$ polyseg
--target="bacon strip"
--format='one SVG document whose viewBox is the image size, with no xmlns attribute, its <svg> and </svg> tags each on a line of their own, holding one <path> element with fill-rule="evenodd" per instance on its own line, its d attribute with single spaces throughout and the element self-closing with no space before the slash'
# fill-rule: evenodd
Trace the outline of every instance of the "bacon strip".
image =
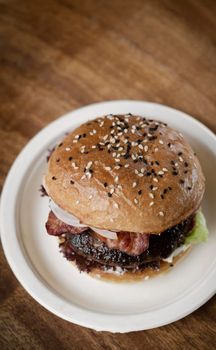
<svg viewBox="0 0 216 350">
<path fill-rule="evenodd" d="M 141 254 L 148 249 L 149 243 L 149 235 L 147 234 L 136 233 L 126 232 L 117 232 L 118 239 L 116 240 L 108 239 L 96 233 L 94 233 L 99 239 L 111 249 L 116 249 L 126 253 L 129 255 L 136 256 Z M 76 235 L 74 234 L 80 234 L 88 230 L 88 227 L 75 227 L 67 224 L 63 222 L 56 217 L 52 211 L 50 211 L 45 227 L 49 235 L 59 236 L 64 233 Z"/>
<path fill-rule="evenodd" d="M 146 250 L 148 249 L 149 243 L 149 235 L 147 234 L 136 233 L 126 232 L 118 232 L 117 235 L 118 235 L 118 239 L 117 240 L 113 240 L 102 237 L 98 234 L 98 238 L 102 240 L 110 249 L 117 249 L 130 255 L 136 256 L 141 254 Z"/>
<path fill-rule="evenodd" d="M 83 233 L 84 231 L 88 230 L 88 227 L 75 227 L 67 224 L 63 222 L 56 217 L 52 211 L 50 211 L 48 218 L 48 220 L 45 225 L 47 230 L 48 234 L 56 236 L 59 236 L 64 233 L 79 234 Z"/>
</svg>

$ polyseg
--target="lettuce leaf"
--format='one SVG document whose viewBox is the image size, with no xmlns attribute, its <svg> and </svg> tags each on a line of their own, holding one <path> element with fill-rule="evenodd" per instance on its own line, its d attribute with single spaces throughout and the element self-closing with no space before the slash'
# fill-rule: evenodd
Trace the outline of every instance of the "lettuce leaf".
<svg viewBox="0 0 216 350">
<path fill-rule="evenodd" d="M 207 227 L 205 218 L 201 211 L 198 211 L 195 217 L 195 224 L 193 228 L 189 233 L 186 238 L 185 243 L 188 244 L 194 244 L 202 242 L 206 242 L 208 237 L 208 229 Z"/>
</svg>

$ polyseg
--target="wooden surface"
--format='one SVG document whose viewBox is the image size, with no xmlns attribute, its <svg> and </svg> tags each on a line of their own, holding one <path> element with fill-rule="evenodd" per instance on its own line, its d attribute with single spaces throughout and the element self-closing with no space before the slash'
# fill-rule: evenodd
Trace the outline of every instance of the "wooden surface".
<svg viewBox="0 0 216 350">
<path fill-rule="evenodd" d="M 133 0 L 111 1 L 76 1 L 64 0 L 60 1 L 38 0 L 24 1 L 0 0 L 0 179 L 2 185 L 10 166 L 19 152 L 30 138 L 55 118 L 77 107 L 97 101 L 116 99 L 137 99 L 160 102 L 187 112 L 203 122 L 216 132 L 216 24 L 216 2 L 208 0 L 137 1 Z M 30 297 L 17 281 L 10 269 L 1 250 L 1 278 L 0 285 L 1 295 L 0 350 L 9 349 L 143 349 L 215 349 L 216 337 L 216 298 L 211 299 L 208 303 L 186 318 L 173 324 L 154 330 L 125 334 L 98 333 L 66 322 L 51 314 Z"/>
</svg>

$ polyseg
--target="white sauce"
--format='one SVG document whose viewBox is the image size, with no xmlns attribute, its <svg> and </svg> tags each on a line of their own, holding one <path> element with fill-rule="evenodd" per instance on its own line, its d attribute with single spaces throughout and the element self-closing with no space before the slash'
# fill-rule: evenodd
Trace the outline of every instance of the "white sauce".
<svg viewBox="0 0 216 350">
<path fill-rule="evenodd" d="M 185 245 L 187 244 L 183 245 L 179 247 L 168 257 L 165 259 L 161 259 L 166 262 L 171 263 L 173 262 L 173 258 L 180 254 L 181 253 L 185 252 L 191 245 L 189 244 Z"/>
</svg>

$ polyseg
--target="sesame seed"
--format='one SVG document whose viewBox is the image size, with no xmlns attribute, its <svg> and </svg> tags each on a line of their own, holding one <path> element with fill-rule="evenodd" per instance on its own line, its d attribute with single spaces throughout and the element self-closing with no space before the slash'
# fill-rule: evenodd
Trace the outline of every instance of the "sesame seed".
<svg viewBox="0 0 216 350">
<path fill-rule="evenodd" d="M 56 180 L 57 179 L 54 175 L 52 178 L 52 180 Z"/>
<path fill-rule="evenodd" d="M 96 147 L 96 145 L 94 145 L 93 144 L 92 149 L 95 149 Z"/>
<path fill-rule="evenodd" d="M 161 211 L 160 210 L 159 215 L 163 217 L 164 215 L 165 214 Z"/>
<path fill-rule="evenodd" d="M 79 135 L 77 135 L 76 134 L 75 139 L 78 139 L 79 137 Z"/>
<path fill-rule="evenodd" d="M 134 189 L 137 185 L 137 182 L 133 182 L 132 186 Z"/>
<path fill-rule="evenodd" d="M 141 150 L 142 149 L 144 148 L 142 144 L 138 144 L 140 145 L 138 146 Z M 145 146 L 145 148 L 147 147 L 149 146 Z"/>
<path fill-rule="evenodd" d="M 129 167 L 129 164 L 125 164 L 124 167 L 127 168 Z"/>
<path fill-rule="evenodd" d="M 117 170 L 121 168 L 120 167 L 119 165 L 115 165 L 117 166 L 113 166 L 115 167 L 113 168 Z"/>
<path fill-rule="evenodd" d="M 169 170 L 166 168 L 162 168 L 163 171 L 166 172 Z"/>
<path fill-rule="evenodd" d="M 65 149 L 66 151 L 70 151 L 70 147 L 66 147 Z"/>
<path fill-rule="evenodd" d="M 180 162 L 183 162 L 183 158 L 181 157 L 179 157 Z"/>
<path fill-rule="evenodd" d="M 114 207 L 117 208 L 119 208 L 119 205 L 116 203 L 114 203 Z"/>
<path fill-rule="evenodd" d="M 150 202 L 149 206 L 153 206 L 154 204 L 153 200 L 152 202 Z"/>
<path fill-rule="evenodd" d="M 93 197 L 93 195 L 91 195 L 90 194 L 89 199 L 92 199 Z"/>
<path fill-rule="evenodd" d="M 138 193 L 138 195 L 141 195 L 142 194 L 142 190 L 139 190 Z"/>
<path fill-rule="evenodd" d="M 76 202 L 76 204 L 79 204 L 80 203 L 78 199 Z"/>
<path fill-rule="evenodd" d="M 135 197 L 134 202 L 136 204 L 138 204 L 138 201 Z"/>
<path fill-rule="evenodd" d="M 88 169 L 92 166 L 93 162 L 91 161 L 89 162 L 88 163 L 86 167 L 86 169 Z"/>
<path fill-rule="evenodd" d="M 73 143 L 77 143 L 78 141 L 77 140 L 73 140 Z"/>
<path fill-rule="evenodd" d="M 96 135 L 97 131 L 95 129 L 92 131 L 94 135 L 95 133 Z"/>
<path fill-rule="evenodd" d="M 161 140 L 159 140 L 160 145 L 161 144 L 163 144 L 165 143 Z"/>
<path fill-rule="evenodd" d="M 119 178 L 117 175 L 114 180 L 116 182 L 118 182 Z"/>
<path fill-rule="evenodd" d="M 114 192 L 114 188 L 111 188 L 110 191 L 111 194 L 115 193 Z"/>
<path fill-rule="evenodd" d="M 154 194 L 150 192 L 149 195 L 150 198 L 154 198 Z"/>
<path fill-rule="evenodd" d="M 116 158 L 115 157 L 115 162 L 120 162 L 120 159 Z"/>
<path fill-rule="evenodd" d="M 163 175 L 165 173 L 163 171 L 159 171 L 158 174 L 159 175 Z"/>
<path fill-rule="evenodd" d="M 112 194 L 110 193 L 107 194 L 109 195 L 107 196 L 112 197 Z"/>
<path fill-rule="evenodd" d="M 155 186 L 156 187 L 153 186 L 152 190 L 155 191 L 159 188 Z"/>
<path fill-rule="evenodd" d="M 153 181 L 158 182 L 158 180 L 155 176 L 153 179 Z"/>
<path fill-rule="evenodd" d="M 74 182 L 73 180 L 72 180 L 70 180 L 70 184 L 72 184 L 73 186 Z"/>
<path fill-rule="evenodd" d="M 111 169 L 111 167 L 105 167 L 105 170 L 110 171 Z"/>
<path fill-rule="evenodd" d="M 158 152 L 158 148 L 157 147 L 153 150 L 156 152 Z"/>
<path fill-rule="evenodd" d="M 118 189 L 122 190 L 122 186 L 120 185 L 116 186 L 118 187 Z"/>
<path fill-rule="evenodd" d="M 116 157 L 116 152 L 112 153 L 112 156 L 115 157 Z"/>
<path fill-rule="evenodd" d="M 103 139 L 104 141 L 108 138 L 108 134 L 104 136 Z"/>
</svg>

